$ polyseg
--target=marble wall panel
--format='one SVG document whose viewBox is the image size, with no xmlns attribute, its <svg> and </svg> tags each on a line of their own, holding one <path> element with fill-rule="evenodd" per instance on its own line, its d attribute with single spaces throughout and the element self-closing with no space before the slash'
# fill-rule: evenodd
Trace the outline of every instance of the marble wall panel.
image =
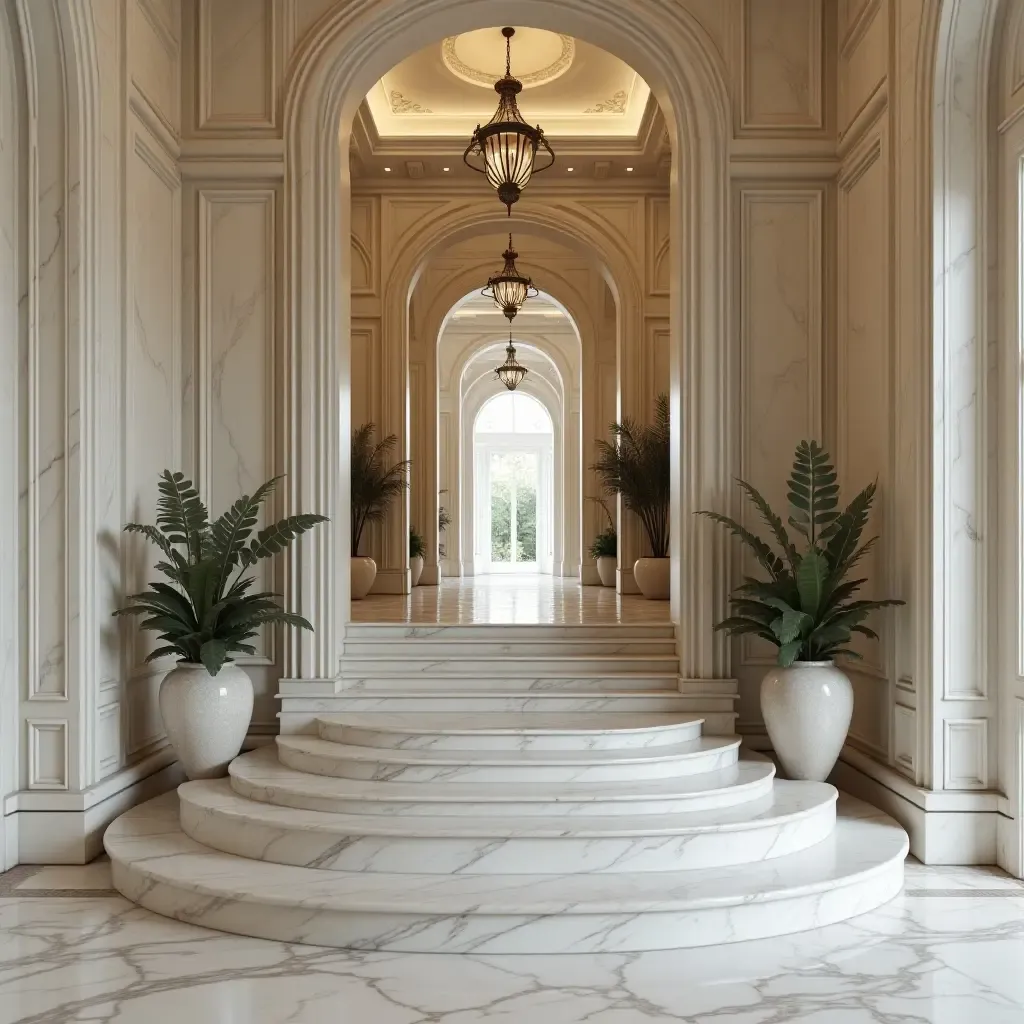
<svg viewBox="0 0 1024 1024">
<path fill-rule="evenodd" d="M 741 367 L 741 477 L 756 486 L 775 508 L 786 507 L 786 485 L 796 444 L 802 439 L 821 438 L 822 426 L 821 390 L 823 333 L 824 187 L 798 188 L 750 185 L 737 186 L 735 204 L 740 241 L 739 270 L 736 283 L 739 312 L 739 356 Z M 742 680 L 740 722 L 756 727 L 760 720 L 758 690 L 761 675 L 774 659 L 774 651 L 756 638 L 745 637 L 740 641 L 737 662 Z M 743 523 L 756 532 L 764 531 L 756 512 L 736 494 L 729 496 L 742 510 Z M 745 552 L 736 570 L 738 575 L 756 575 L 756 566 Z"/>
<path fill-rule="evenodd" d="M 275 44 L 280 6 L 275 0 L 231 0 L 230 4 L 216 0 L 199 0 L 198 17 L 198 126 L 200 130 L 229 131 L 246 131 L 275 128 L 277 122 L 277 48 Z"/>
<path fill-rule="evenodd" d="M 131 0 L 127 6 L 128 18 L 128 46 L 129 72 L 132 81 L 154 112 L 173 134 L 179 134 L 181 129 L 181 54 L 180 29 L 181 21 L 180 0 Z"/>
<path fill-rule="evenodd" d="M 746 130 L 771 129 L 805 130 L 823 127 L 823 0 L 745 0 L 742 13 L 741 49 L 740 128 Z"/>
<path fill-rule="evenodd" d="M 887 126 L 884 119 L 851 156 L 840 176 L 838 202 L 837 459 L 845 500 L 873 480 L 879 483 L 870 526 L 870 535 L 879 534 L 882 541 L 862 561 L 857 571 L 868 579 L 862 597 L 886 596 L 893 575 L 887 526 L 891 485 L 892 434 L 891 361 L 889 211 L 889 177 L 885 142 Z M 871 624 L 881 634 L 881 643 L 858 637 L 855 646 L 865 659 L 850 671 L 855 678 L 856 704 L 851 735 L 875 755 L 887 759 L 890 733 L 889 658 L 889 619 L 879 614 Z"/>
</svg>

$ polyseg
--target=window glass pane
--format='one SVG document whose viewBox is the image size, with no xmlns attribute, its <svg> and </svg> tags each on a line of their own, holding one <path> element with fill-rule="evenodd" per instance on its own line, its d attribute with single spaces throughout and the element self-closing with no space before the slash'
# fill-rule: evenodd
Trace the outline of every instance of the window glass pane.
<svg viewBox="0 0 1024 1024">
<path fill-rule="evenodd" d="M 475 429 L 477 433 L 512 433 L 549 434 L 553 432 L 551 419 L 547 411 L 540 402 L 531 396 L 516 392 L 498 395 L 487 401 L 479 413 Z"/>
</svg>

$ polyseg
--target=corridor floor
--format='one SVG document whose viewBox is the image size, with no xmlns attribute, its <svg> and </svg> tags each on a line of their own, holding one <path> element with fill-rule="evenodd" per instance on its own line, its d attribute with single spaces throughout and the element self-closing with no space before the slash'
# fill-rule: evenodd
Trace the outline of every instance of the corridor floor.
<svg viewBox="0 0 1024 1024">
<path fill-rule="evenodd" d="M 538 575 L 495 574 L 486 576 L 443 579 L 440 586 L 419 586 L 409 595 L 373 595 L 352 603 L 352 621 L 360 623 L 503 624 L 565 624 L 668 623 L 670 619 L 669 601 L 649 601 L 638 595 L 619 596 L 614 589 L 595 586 L 581 587 L 577 579 Z"/>
<path fill-rule="evenodd" d="M 105 863 L 78 868 L 20 868 L 0 877 L 0 1024 L 62 1024 L 66 1022 L 115 1022 L 121 1024 L 463 1024 L 876 1024 L 1020 1024 L 1024 1019 L 1024 977 L 1019 956 L 1024 944 L 1024 884 L 992 868 L 926 868 L 910 860 L 905 893 L 882 908 L 839 925 L 803 934 L 703 949 L 621 955 L 521 956 L 408 955 L 349 952 L 231 936 L 161 918 L 113 894 Z"/>
</svg>

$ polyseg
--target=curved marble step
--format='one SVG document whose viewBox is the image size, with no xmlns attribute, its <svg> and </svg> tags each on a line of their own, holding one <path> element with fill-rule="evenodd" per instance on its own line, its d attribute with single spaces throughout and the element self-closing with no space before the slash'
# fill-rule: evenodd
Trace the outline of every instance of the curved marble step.
<svg viewBox="0 0 1024 1024">
<path fill-rule="evenodd" d="M 338 744 L 310 736 L 278 736 L 276 740 L 279 760 L 288 767 L 312 774 L 365 781 L 416 783 L 451 781 L 486 783 L 603 783 L 692 776 L 725 768 L 738 760 L 740 737 L 703 737 L 666 747 L 623 750 L 548 751 L 544 750 L 508 751 L 474 750 L 463 751 L 390 749 Z"/>
<path fill-rule="evenodd" d="M 454 875 L 349 873 L 263 863 L 213 851 L 186 836 L 180 827 L 177 794 L 167 794 L 127 811 L 109 827 L 103 842 L 111 860 L 114 885 L 122 894 L 152 911 L 190 923 L 244 935 L 335 947 L 402 952 L 512 953 L 619 952 L 701 946 L 791 933 L 840 921 L 879 906 L 900 892 L 908 843 L 905 832 L 890 819 L 866 805 L 844 798 L 833 835 L 805 851 L 754 864 L 687 871 L 608 874 L 496 875 Z"/>
<path fill-rule="evenodd" d="M 346 642 L 386 639 L 396 640 L 421 639 L 461 639 L 510 641 L 543 640 L 555 638 L 574 639 L 602 639 L 611 636 L 627 639 L 675 639 L 675 628 L 671 622 L 649 623 L 634 623 L 593 624 L 487 623 L 435 624 L 379 623 L 349 623 L 346 628 Z"/>
<path fill-rule="evenodd" d="M 405 872 L 440 874 L 572 873 L 669 871 L 746 863 L 784 856 L 825 840 L 834 826 L 836 790 L 827 784 L 776 781 L 769 797 L 737 807 L 684 814 L 561 818 L 548 817 L 436 817 L 411 819 L 401 816 L 333 814 L 260 803 L 237 796 L 226 779 L 185 783 L 179 789 L 182 828 L 187 835 L 213 849 L 251 859 L 336 871 Z"/>
<path fill-rule="evenodd" d="M 378 748 L 448 750 L 613 750 L 661 747 L 699 738 L 703 718 L 695 716 L 644 714 L 621 716 L 574 714 L 551 715 L 537 714 L 448 715 L 428 713 L 417 715 L 322 716 L 317 723 L 319 738 L 337 743 Z"/>
<path fill-rule="evenodd" d="M 402 649 L 379 655 L 345 654 L 342 661 L 342 675 L 346 677 L 365 677 L 381 675 L 404 676 L 419 674 L 454 677 L 477 676 L 484 678 L 502 677 L 514 680 L 520 677 L 540 677 L 550 673 L 572 676 L 612 674 L 624 672 L 661 675 L 678 673 L 678 657 L 674 654 L 603 654 L 599 652 L 586 655 L 503 654 L 497 655 L 434 655 L 421 651 L 419 643 L 409 646 L 408 653 L 401 653 Z"/>
<path fill-rule="evenodd" d="M 339 680 L 343 693 L 398 689 L 413 692 L 450 690 L 454 684 L 461 687 L 472 688 L 474 692 L 499 691 L 572 693 L 581 692 L 662 692 L 678 695 L 678 676 L 677 672 L 658 674 L 651 673 L 609 672 L 594 674 L 561 670 L 532 675 L 518 673 L 513 677 L 493 671 L 462 675 L 434 671 L 372 672 L 362 676 L 350 665 L 345 665 Z"/>
<path fill-rule="evenodd" d="M 717 771 L 673 778 L 614 783 L 520 783 L 497 786 L 491 783 L 449 781 L 409 783 L 354 780 L 311 774 L 289 768 L 279 763 L 275 747 L 267 746 L 239 756 L 230 764 L 229 775 L 233 791 L 246 798 L 272 804 L 333 813 L 436 816 L 475 815 L 492 816 L 656 814 L 686 812 L 728 807 L 762 798 L 770 793 L 775 770 L 768 760 L 746 760 Z"/>
<path fill-rule="evenodd" d="M 525 643 L 523 639 L 514 637 L 452 637 L 447 635 L 419 637 L 414 640 L 387 638 L 345 638 L 344 660 L 369 656 L 399 657 L 406 654 L 416 660 L 431 658 L 464 657 L 489 658 L 522 655 L 525 649 L 528 656 L 548 658 L 552 656 L 575 657 L 658 655 L 676 658 L 676 640 L 671 636 L 661 638 L 623 637 L 612 631 L 605 631 L 604 635 L 593 637 L 536 637 Z"/>
</svg>

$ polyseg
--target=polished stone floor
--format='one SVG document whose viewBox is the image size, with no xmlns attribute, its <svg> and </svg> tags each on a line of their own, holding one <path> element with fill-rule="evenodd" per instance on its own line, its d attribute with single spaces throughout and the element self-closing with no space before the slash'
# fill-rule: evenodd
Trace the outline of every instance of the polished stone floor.
<svg viewBox="0 0 1024 1024">
<path fill-rule="evenodd" d="M 352 953 L 228 936 L 158 917 L 110 893 L 106 865 L 99 863 L 80 868 L 20 868 L 0 878 L 0 1024 L 111 1022 L 123 1024 L 641 1024 L 1023 1024 L 1024 1013 L 1024 884 L 992 868 L 925 868 L 910 861 L 905 893 L 887 906 L 839 925 L 799 935 L 704 949 L 624 955 L 486 957 Z"/>
<path fill-rule="evenodd" d="M 504 624 L 561 624 L 668 623 L 670 619 L 669 601 L 649 601 L 638 595 L 619 596 L 614 589 L 595 586 L 581 587 L 576 579 L 547 576 L 495 574 L 477 577 L 445 578 L 438 587 L 415 587 L 411 595 L 371 595 L 360 601 L 352 601 L 352 621 L 361 623 Z"/>
</svg>

